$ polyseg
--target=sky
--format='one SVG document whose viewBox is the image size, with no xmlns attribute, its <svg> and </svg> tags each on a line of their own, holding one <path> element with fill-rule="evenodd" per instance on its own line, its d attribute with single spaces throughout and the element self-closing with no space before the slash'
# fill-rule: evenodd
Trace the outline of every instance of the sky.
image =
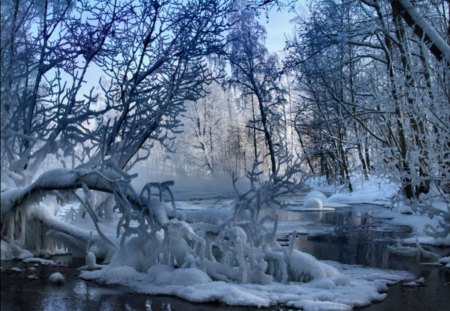
<svg viewBox="0 0 450 311">
<path fill-rule="evenodd" d="M 275 52 L 279 52 L 283 50 L 285 44 L 286 38 L 292 37 L 293 31 L 293 26 L 290 22 L 295 16 L 295 12 L 290 12 L 286 9 L 284 9 L 279 11 L 275 10 L 269 11 L 269 20 L 264 15 L 261 19 L 261 23 L 266 29 L 267 33 L 266 44 L 267 48 L 271 53 Z"/>
</svg>

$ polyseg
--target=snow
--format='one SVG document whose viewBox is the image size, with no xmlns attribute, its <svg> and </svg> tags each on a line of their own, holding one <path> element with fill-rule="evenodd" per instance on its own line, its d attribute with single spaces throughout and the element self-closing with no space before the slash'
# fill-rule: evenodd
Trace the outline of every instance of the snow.
<svg viewBox="0 0 450 311">
<path fill-rule="evenodd" d="M 309 198 L 305 200 L 304 204 L 304 208 L 307 209 L 319 209 L 319 210 L 323 208 L 323 202 L 321 199 L 312 197 L 314 198 Z"/>
<path fill-rule="evenodd" d="M 166 265 L 157 264 L 149 268 L 147 272 L 149 278 L 152 282 L 152 284 L 157 285 L 165 286 L 166 285 L 176 284 L 182 286 L 191 286 L 197 284 L 201 284 L 208 283 L 212 282 L 211 278 L 204 272 L 196 268 L 184 268 L 174 269 L 173 267 Z"/>
<path fill-rule="evenodd" d="M 334 211 L 336 207 L 342 207 L 348 205 L 332 202 L 328 203 L 326 195 L 317 190 L 313 190 L 306 194 L 303 200 L 291 200 L 288 205 L 288 210 L 301 211 Z M 325 203 L 327 207 L 324 207 Z"/>
<path fill-rule="evenodd" d="M 318 199 L 322 201 L 326 201 L 327 199 L 326 195 L 321 192 L 317 190 L 312 190 L 305 196 L 304 200 L 307 201 L 309 199 L 314 198 Z"/>
<path fill-rule="evenodd" d="M 425 244 L 437 246 L 450 246 L 450 234 L 441 237 L 431 236 L 426 232 L 426 227 L 436 228 L 440 228 L 440 222 L 446 223 L 446 221 L 441 214 L 449 211 L 449 204 L 438 195 L 432 192 L 427 196 L 423 196 L 422 203 L 418 202 L 412 203 L 401 201 L 397 201 L 400 188 L 399 185 L 383 177 L 379 177 L 371 176 L 368 181 L 360 176 L 356 176 L 353 181 L 354 190 L 352 193 L 346 192 L 336 193 L 331 196 L 324 202 L 324 206 L 330 206 L 333 204 L 374 204 L 392 207 L 390 210 L 376 211 L 372 213 L 373 217 L 378 218 L 382 218 L 386 221 L 394 225 L 400 225 L 412 227 L 414 232 L 412 237 L 403 239 L 402 242 L 408 244 L 415 244 L 417 238 L 420 244 Z M 398 254 L 408 252 L 413 253 L 412 249 L 396 249 L 391 247 L 390 251 Z M 420 205 L 424 206 L 422 209 L 423 213 L 420 213 Z"/>
<path fill-rule="evenodd" d="M 368 180 L 361 178 L 358 179 L 353 183 L 354 191 L 350 193 L 335 193 L 326 200 L 325 205 L 328 203 L 335 203 L 358 204 L 365 203 L 383 205 L 389 205 L 394 197 L 399 191 L 399 186 L 385 178 L 379 177 L 373 177 Z"/>
<path fill-rule="evenodd" d="M 437 238 L 429 236 L 422 236 L 418 237 L 419 242 L 420 244 L 431 245 L 439 247 L 446 247 L 450 246 L 450 235 L 446 236 L 448 237 L 441 238 Z M 411 244 L 415 243 L 416 239 L 416 237 L 409 237 L 411 238 L 407 238 L 403 239 L 403 242 L 406 243 Z"/>
<path fill-rule="evenodd" d="M 213 302 L 217 301 L 234 306 L 244 306 L 267 307 L 281 304 L 297 308 L 302 308 L 306 311 L 313 310 L 350 310 L 354 307 L 369 305 L 373 301 L 382 301 L 387 294 L 381 293 L 387 289 L 387 285 L 413 279 L 413 275 L 405 271 L 384 270 L 351 265 L 345 265 L 328 261 L 319 263 L 325 267 L 329 267 L 328 271 L 316 272 L 328 274 L 330 278 L 321 278 L 307 283 L 291 282 L 286 283 L 272 282 L 268 285 L 227 283 L 220 281 L 213 281 L 201 270 L 191 268 L 187 269 L 175 269 L 169 266 L 161 265 L 155 265 L 145 273 L 137 271 L 131 267 L 122 266 L 118 267 L 109 266 L 97 271 L 82 271 L 81 278 L 88 280 L 93 280 L 102 284 L 124 286 L 129 290 L 136 293 L 156 295 L 173 295 L 194 302 Z"/>
<path fill-rule="evenodd" d="M 24 270 L 18 267 L 13 267 L 9 269 L 11 270 L 10 271 L 19 273 L 23 271 Z"/>
<path fill-rule="evenodd" d="M 49 279 L 50 282 L 58 285 L 63 284 L 65 281 L 65 277 L 59 272 L 55 272 L 51 274 L 48 279 Z"/>
<path fill-rule="evenodd" d="M 448 257 L 443 257 L 438 260 L 439 263 L 444 264 L 448 264 L 446 265 L 450 264 L 450 256 L 446 256 Z"/>
<path fill-rule="evenodd" d="M 450 246 L 450 234 L 445 237 L 433 237 L 428 235 L 424 232 L 425 226 L 437 227 L 438 225 L 439 217 L 430 218 L 427 214 L 401 214 L 393 210 L 386 210 L 382 211 L 373 212 L 373 217 L 378 218 L 382 218 L 386 221 L 394 225 L 410 226 L 414 232 L 413 236 L 403 239 L 402 242 L 408 244 L 416 244 L 417 239 L 421 245 L 422 244 L 437 246 Z"/>
<path fill-rule="evenodd" d="M 40 265 L 51 266 L 56 266 L 56 264 L 53 260 L 40 258 L 34 257 L 32 258 L 27 258 L 23 260 L 23 262 L 31 264 L 34 263 L 36 263 Z"/>
<path fill-rule="evenodd" d="M 425 279 L 423 277 L 419 278 L 419 279 L 407 282 L 404 282 L 402 285 L 406 287 L 413 287 L 424 286 L 425 284 Z"/>
</svg>

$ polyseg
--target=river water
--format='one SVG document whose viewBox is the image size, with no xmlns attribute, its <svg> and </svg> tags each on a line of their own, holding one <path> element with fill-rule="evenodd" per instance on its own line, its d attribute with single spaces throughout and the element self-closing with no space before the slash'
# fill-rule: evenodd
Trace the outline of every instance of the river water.
<svg viewBox="0 0 450 311">
<path fill-rule="evenodd" d="M 398 284 L 391 287 L 385 300 L 361 309 L 365 311 L 398 310 L 406 311 L 413 310 L 426 310 L 439 311 L 450 310 L 450 270 L 442 267 L 423 264 L 426 259 L 415 256 L 409 257 L 394 255 L 387 250 L 387 246 L 394 244 L 396 239 L 408 236 L 411 232 L 410 227 L 390 225 L 386 220 L 372 216 L 381 206 L 362 205 L 337 209 L 333 211 L 310 212 L 282 211 L 279 216 L 282 223 L 302 223 L 303 229 L 299 230 L 295 242 L 298 249 L 312 254 L 320 259 L 337 261 L 348 264 L 358 264 L 383 268 L 408 270 L 425 279 L 425 286 L 409 287 Z M 207 311 L 218 310 L 222 311 L 261 310 L 249 308 L 228 307 L 220 304 L 194 304 L 172 297 L 139 295 L 129 294 L 115 288 L 104 288 L 77 278 L 78 272 L 75 267 L 85 264 L 67 256 L 53 258 L 69 266 L 54 267 L 36 266 L 19 262 L 2 262 L 1 285 L 1 311 L 16 310 L 136 310 Z M 52 284 L 47 281 L 48 276 L 55 271 L 61 272 L 66 278 L 66 282 L 60 286 Z M 288 231 L 284 232 L 281 224 L 280 242 L 285 244 L 289 237 Z M 448 256 L 450 252 L 448 248 L 433 248 L 432 251 Z M 273 307 L 268 310 L 289 310 L 282 307 Z M 11 271 L 12 266 L 20 268 L 20 272 Z M 37 278 L 29 278 L 33 274 Z"/>
</svg>

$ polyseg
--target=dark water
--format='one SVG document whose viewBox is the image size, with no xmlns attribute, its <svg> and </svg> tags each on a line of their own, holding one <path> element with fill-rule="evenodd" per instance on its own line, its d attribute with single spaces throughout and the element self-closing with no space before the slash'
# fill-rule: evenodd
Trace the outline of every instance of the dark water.
<svg viewBox="0 0 450 311">
<path fill-rule="evenodd" d="M 393 269 L 408 270 L 425 279 L 425 285 L 411 288 L 398 284 L 390 288 L 387 297 L 383 302 L 371 305 L 361 310 L 368 311 L 395 310 L 430 310 L 435 311 L 450 310 L 450 269 L 420 264 L 427 258 L 398 256 L 387 252 L 387 246 L 395 243 L 395 239 L 408 236 L 411 231 L 408 227 L 390 225 L 383 220 L 371 216 L 380 207 L 366 205 L 349 208 L 341 208 L 335 212 L 302 212 L 284 211 L 279 215 L 281 220 L 297 221 L 310 223 L 312 230 L 325 227 L 329 230 L 322 230 L 312 236 L 300 233 L 296 239 L 296 247 L 324 260 L 333 260 L 349 264 L 357 264 Z M 92 283 L 77 279 L 78 272 L 74 267 L 84 263 L 71 261 L 69 257 L 60 257 L 61 261 L 70 266 L 49 267 L 35 266 L 18 262 L 2 262 L 1 285 L 1 311 L 10 310 L 148 310 L 210 311 L 215 310 L 231 311 L 260 309 L 227 307 L 220 304 L 193 304 L 173 297 L 136 295 L 126 293 L 117 288 L 102 288 Z M 47 280 L 49 275 L 56 271 L 61 272 L 66 278 L 66 282 L 60 286 L 52 284 Z M 450 249 L 428 249 L 443 255 L 449 255 Z M 13 272 L 9 269 L 13 266 L 23 268 L 22 272 Z M 289 310 L 277 306 L 266 310 Z M 280 235 L 281 244 L 290 237 Z M 29 274 L 35 274 L 38 279 L 28 279 Z"/>
<path fill-rule="evenodd" d="M 305 235 L 299 235 L 296 240 L 296 246 L 303 251 L 310 253 L 322 260 L 332 260 L 348 264 L 357 264 L 383 268 L 409 271 L 425 279 L 424 286 L 414 287 L 408 287 L 398 284 L 390 287 L 387 297 L 383 302 L 371 304 L 361 310 L 368 311 L 389 311 L 393 310 L 410 311 L 416 310 L 445 311 L 450 311 L 450 270 L 440 266 L 431 265 L 431 259 L 418 256 L 409 257 L 394 255 L 387 250 L 387 246 L 395 244 L 397 238 L 403 238 L 410 235 L 411 229 L 405 226 L 391 225 L 383 219 L 372 217 L 371 211 L 378 211 L 381 207 L 371 206 L 357 206 L 352 208 L 341 209 L 337 212 L 303 213 L 297 217 L 304 218 L 317 218 L 321 223 L 337 224 L 337 230 L 329 234 L 311 238 Z M 444 256 L 450 256 L 450 248 L 423 247 L 428 250 Z"/>
<path fill-rule="evenodd" d="M 226 311 L 256 310 L 258 309 L 229 307 L 219 304 L 194 304 L 174 297 L 137 295 L 127 293 L 117 288 L 102 288 L 93 283 L 84 281 L 77 277 L 78 271 L 71 267 L 43 267 L 24 264 L 20 262 L 2 262 L 1 287 L 1 311 L 17 310 L 42 311 L 102 310 L 124 310 L 173 311 L 177 310 L 190 311 L 209 311 L 213 310 Z M 54 285 L 47 280 L 52 272 L 61 272 L 66 278 L 64 285 Z M 13 272 L 8 269 L 12 267 L 19 267 L 25 270 L 21 272 Z M 32 272 L 39 278 L 31 280 L 27 278 Z M 30 267 L 37 268 L 30 272 Z"/>
</svg>

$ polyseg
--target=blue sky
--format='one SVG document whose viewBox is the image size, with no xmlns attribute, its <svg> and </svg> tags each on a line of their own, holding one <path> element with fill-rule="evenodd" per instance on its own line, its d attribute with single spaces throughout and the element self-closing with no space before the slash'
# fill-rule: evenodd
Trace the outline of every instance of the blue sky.
<svg viewBox="0 0 450 311">
<path fill-rule="evenodd" d="M 284 48 L 286 37 L 291 37 L 293 33 L 293 25 L 289 22 L 296 14 L 285 9 L 281 10 L 282 11 L 272 10 L 269 14 L 269 19 L 267 20 L 266 16 L 262 16 L 261 22 L 266 29 L 267 33 L 266 46 L 270 52 L 279 52 Z"/>
</svg>

